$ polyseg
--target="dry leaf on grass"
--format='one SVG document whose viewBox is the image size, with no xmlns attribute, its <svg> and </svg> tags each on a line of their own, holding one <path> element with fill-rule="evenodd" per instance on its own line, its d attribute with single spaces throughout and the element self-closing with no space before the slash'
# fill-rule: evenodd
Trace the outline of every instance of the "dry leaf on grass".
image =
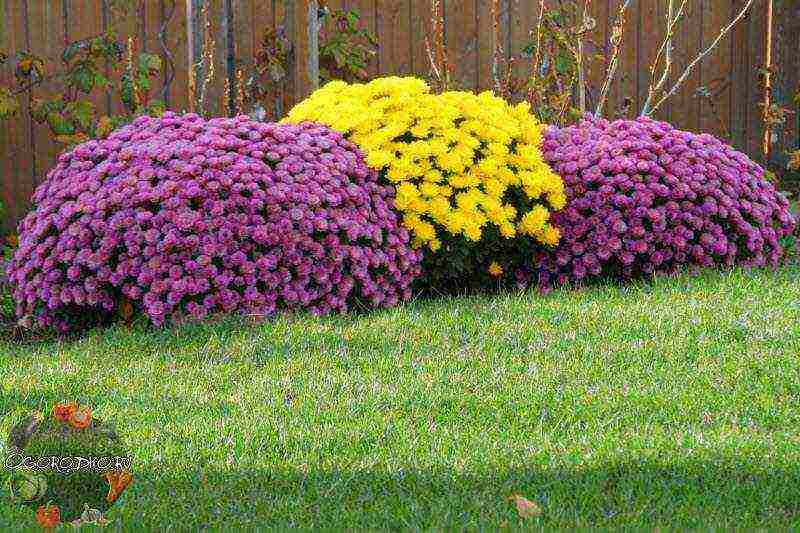
<svg viewBox="0 0 800 533">
<path fill-rule="evenodd" d="M 523 519 L 533 518 L 541 515 L 542 511 L 538 504 L 518 494 L 515 494 L 507 498 L 515 503 L 519 517 Z"/>
</svg>

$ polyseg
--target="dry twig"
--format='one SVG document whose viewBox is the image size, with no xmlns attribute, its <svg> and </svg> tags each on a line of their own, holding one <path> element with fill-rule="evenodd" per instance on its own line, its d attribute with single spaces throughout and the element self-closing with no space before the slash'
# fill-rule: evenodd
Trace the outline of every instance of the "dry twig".
<svg viewBox="0 0 800 533">
<path fill-rule="evenodd" d="M 716 39 L 690 63 L 679 77 L 676 83 L 659 98 L 646 112 L 642 111 L 642 116 L 652 116 L 666 100 L 673 96 L 679 89 L 697 65 L 715 49 L 721 41 L 730 31 L 746 14 L 754 2 L 754 0 L 749 0 L 735 18 L 727 25 L 722 29 Z"/>
</svg>

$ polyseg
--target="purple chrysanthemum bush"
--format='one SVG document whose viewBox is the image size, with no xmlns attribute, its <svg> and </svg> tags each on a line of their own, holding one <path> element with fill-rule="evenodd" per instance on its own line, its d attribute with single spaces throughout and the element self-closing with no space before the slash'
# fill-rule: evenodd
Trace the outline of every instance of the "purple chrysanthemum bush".
<svg viewBox="0 0 800 533">
<path fill-rule="evenodd" d="M 548 128 L 543 148 L 547 162 L 564 179 L 568 199 L 567 206 L 553 217 L 553 223 L 562 230 L 562 239 L 554 249 L 537 254 L 531 269 L 542 287 L 599 278 L 627 279 L 642 275 L 671 273 L 684 267 L 743 266 L 778 266 L 786 254 L 781 242 L 793 233 L 796 223 L 789 210 L 789 203 L 764 177 L 764 170 L 746 156 L 710 135 L 680 131 L 665 123 L 647 119 L 609 121 L 602 119 L 587 118 L 578 125 L 564 128 Z"/>
<path fill-rule="evenodd" d="M 164 114 L 161 118 L 142 117 L 103 140 L 89 141 L 64 154 L 33 195 L 34 208 L 20 225 L 20 243 L 9 268 L 18 315 L 37 318 L 40 325 L 71 327 L 91 316 L 108 316 L 124 302 L 144 312 L 157 325 L 172 319 L 199 318 L 218 311 L 269 314 L 286 309 L 306 309 L 318 314 L 344 310 L 355 303 L 368 307 L 391 306 L 410 297 L 412 282 L 419 273 L 421 252 L 411 249 L 408 232 L 400 226 L 392 205 L 393 189 L 379 185 L 376 173 L 368 169 L 361 153 L 338 133 L 317 124 L 283 125 L 259 123 L 244 117 L 205 120 L 195 115 Z"/>
</svg>

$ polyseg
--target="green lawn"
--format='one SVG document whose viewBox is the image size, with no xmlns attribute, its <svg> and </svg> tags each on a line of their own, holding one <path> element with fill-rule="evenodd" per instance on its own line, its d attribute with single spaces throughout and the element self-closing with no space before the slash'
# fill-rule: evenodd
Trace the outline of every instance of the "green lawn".
<svg viewBox="0 0 800 533">
<path fill-rule="evenodd" d="M 502 526 L 563 527 L 800 528 L 800 268 L 788 268 L 776 273 L 742 272 L 685 277 L 624 288 L 612 286 L 581 291 L 432 300 L 361 316 L 313 319 L 301 315 L 255 326 L 233 320 L 160 331 L 120 327 L 92 333 L 77 341 L 19 346 L 0 343 L 0 434 L 7 434 L 12 416 L 70 398 L 94 406 L 98 417 L 115 419 L 135 458 L 135 483 L 109 515 L 118 529 L 276 528 L 493 529 Z M 4 505 L 0 505 L 0 531 L 15 530 L 34 523 L 31 512 Z M 539 504 L 542 515 L 522 521 L 507 496 L 518 493 Z"/>
</svg>

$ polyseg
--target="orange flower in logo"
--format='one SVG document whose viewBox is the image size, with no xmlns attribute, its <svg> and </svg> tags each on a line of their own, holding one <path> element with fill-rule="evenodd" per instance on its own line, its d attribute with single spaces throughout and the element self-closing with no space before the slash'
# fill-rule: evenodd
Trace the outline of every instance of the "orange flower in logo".
<svg viewBox="0 0 800 533">
<path fill-rule="evenodd" d="M 83 429 L 87 427 L 91 424 L 92 420 L 91 410 L 87 407 L 81 407 L 72 413 L 69 418 L 69 423 L 73 428 L 78 429 Z"/>
<path fill-rule="evenodd" d="M 37 521 L 43 528 L 48 529 L 55 527 L 60 521 L 60 510 L 56 505 L 40 506 L 37 510 L 36 515 Z"/>
<path fill-rule="evenodd" d="M 56 419 L 62 422 L 68 422 L 72 416 L 78 409 L 78 404 L 75 402 L 71 402 L 67 403 L 59 403 L 54 406 L 53 410 L 53 414 Z"/>
<path fill-rule="evenodd" d="M 106 473 L 106 477 L 109 484 L 109 491 L 106 498 L 108 503 L 110 504 L 116 501 L 121 494 L 132 482 L 132 475 L 129 471 L 116 472 L 112 471 Z"/>
</svg>

